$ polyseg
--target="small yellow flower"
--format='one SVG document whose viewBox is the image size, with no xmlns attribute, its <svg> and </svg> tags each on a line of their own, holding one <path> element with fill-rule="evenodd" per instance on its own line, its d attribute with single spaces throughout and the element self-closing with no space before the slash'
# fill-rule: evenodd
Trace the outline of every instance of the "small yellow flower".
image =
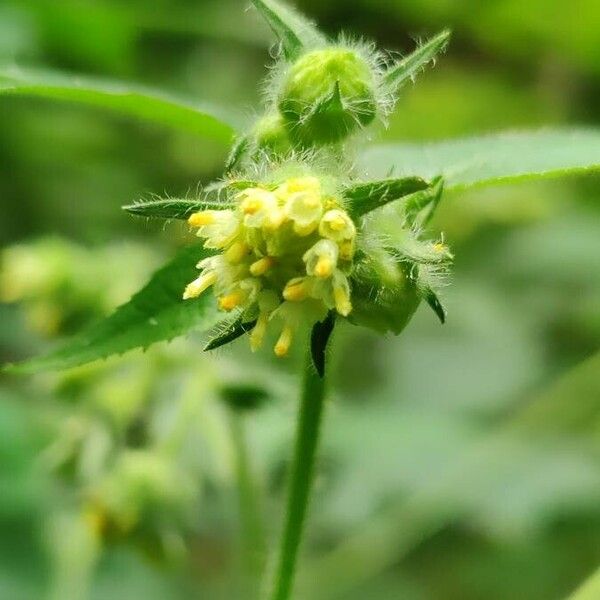
<svg viewBox="0 0 600 600">
<path fill-rule="evenodd" d="M 281 224 L 283 217 L 277 198 L 273 192 L 260 188 L 249 188 L 239 193 L 238 198 L 243 218 L 244 226 L 251 228 L 258 228 L 265 227 L 275 229 Z"/>
<path fill-rule="evenodd" d="M 333 209 L 326 212 L 321 220 L 319 227 L 319 234 L 323 237 L 330 239 L 336 242 L 340 242 L 354 239 L 356 234 L 356 229 L 354 224 L 347 213 L 341 209 Z"/>
<path fill-rule="evenodd" d="M 211 210 L 207 211 L 201 211 L 193 214 L 189 217 L 188 222 L 192 227 L 198 227 L 197 236 L 205 238 L 205 247 L 216 249 L 220 249 L 228 245 L 236 236 L 239 230 L 240 225 L 240 221 L 237 214 L 231 210 Z"/>
<path fill-rule="evenodd" d="M 326 278 L 331 276 L 336 267 L 340 250 L 336 244 L 332 241 L 327 239 L 321 239 L 303 255 L 303 260 L 306 265 L 306 271 L 309 276 L 315 276 L 321 278 Z"/>
<path fill-rule="evenodd" d="M 293 227 L 296 234 L 302 237 L 310 235 L 318 227 L 323 211 L 323 203 L 318 179 L 311 177 L 305 177 L 292 180 L 282 185 L 276 192 L 279 197 L 285 199 L 285 213 L 287 218 L 294 223 Z"/>
</svg>

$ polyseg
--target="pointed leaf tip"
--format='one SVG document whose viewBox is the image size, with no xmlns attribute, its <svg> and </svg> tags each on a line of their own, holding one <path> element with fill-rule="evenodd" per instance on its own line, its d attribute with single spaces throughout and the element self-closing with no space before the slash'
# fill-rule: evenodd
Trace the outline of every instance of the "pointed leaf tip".
<svg viewBox="0 0 600 600">
<path fill-rule="evenodd" d="M 311 334 L 310 347 L 313 364 L 320 378 L 323 378 L 325 373 L 326 353 L 327 346 L 335 325 L 335 312 L 330 311 L 324 321 L 316 323 L 313 327 Z"/>
<path fill-rule="evenodd" d="M 203 349 L 205 351 L 210 351 L 230 343 L 252 330 L 256 324 L 256 320 L 248 322 L 244 322 L 241 317 L 233 322 L 224 322 L 222 330 L 209 340 Z"/>
<path fill-rule="evenodd" d="M 276 0 L 252 0 L 252 3 L 268 24 L 280 41 L 285 57 L 289 60 L 294 60 L 307 48 L 323 45 L 326 41 L 325 37 L 320 33 L 313 23 L 288 6 Z"/>
<path fill-rule="evenodd" d="M 445 29 L 435 36 L 420 46 L 414 51 L 406 57 L 390 67 L 384 76 L 387 83 L 396 90 L 409 79 L 413 79 L 428 63 L 434 60 L 437 55 L 445 50 L 451 37 L 451 30 Z"/>
<path fill-rule="evenodd" d="M 447 313 L 439 298 L 435 292 L 431 289 L 427 289 L 424 296 L 426 301 L 430 307 L 435 313 L 442 324 L 445 324 Z"/>
</svg>

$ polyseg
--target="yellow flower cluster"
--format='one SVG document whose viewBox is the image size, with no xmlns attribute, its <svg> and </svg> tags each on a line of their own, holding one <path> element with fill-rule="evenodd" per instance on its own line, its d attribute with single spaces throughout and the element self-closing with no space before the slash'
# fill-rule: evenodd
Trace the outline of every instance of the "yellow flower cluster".
<svg viewBox="0 0 600 600">
<path fill-rule="evenodd" d="M 221 210 L 204 210 L 191 215 L 188 224 L 198 229 L 198 236 L 205 240 L 205 247 L 222 251 L 197 264 L 202 274 L 185 288 L 184 299 L 196 298 L 211 286 L 221 310 L 229 312 L 236 310 L 256 323 L 250 335 L 250 341 L 253 351 L 261 347 L 269 323 L 274 320 L 282 321 L 279 338 L 275 346 L 275 355 L 286 356 L 295 331 L 302 322 L 321 320 L 328 310 L 334 309 L 345 317 L 352 309 L 348 279 L 355 251 L 356 231 L 355 225 L 334 194 L 325 193 L 321 182 L 317 177 L 308 176 L 289 179 L 276 186 L 263 186 L 244 189 L 236 195 L 234 207 Z"/>
</svg>

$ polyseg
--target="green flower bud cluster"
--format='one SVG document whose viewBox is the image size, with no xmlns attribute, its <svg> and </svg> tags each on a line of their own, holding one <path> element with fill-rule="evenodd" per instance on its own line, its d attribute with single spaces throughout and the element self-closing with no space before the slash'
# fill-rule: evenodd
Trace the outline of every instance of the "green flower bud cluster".
<svg viewBox="0 0 600 600">
<path fill-rule="evenodd" d="M 384 82 L 383 58 L 368 44 L 350 43 L 343 39 L 336 43 L 315 48 L 309 48 L 292 61 L 281 58 L 267 84 L 267 111 L 257 121 L 230 160 L 230 169 L 244 157 L 255 157 L 263 153 L 273 156 L 281 156 L 292 152 L 341 143 L 370 124 L 378 117 L 384 117 L 389 110 L 393 99 L 392 88 Z"/>
</svg>

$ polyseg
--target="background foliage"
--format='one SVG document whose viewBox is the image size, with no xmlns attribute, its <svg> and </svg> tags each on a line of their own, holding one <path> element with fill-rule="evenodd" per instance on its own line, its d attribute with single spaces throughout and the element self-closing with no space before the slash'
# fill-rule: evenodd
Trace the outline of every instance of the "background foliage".
<svg viewBox="0 0 600 600">
<path fill-rule="evenodd" d="M 564 597 L 600 563 L 600 474 L 598 470 L 600 413 L 599 176 L 449 192 L 433 225 L 445 234 L 457 257 L 453 284 L 444 293 L 450 316 L 444 328 L 422 313 L 401 337 L 384 339 L 349 327 L 337 333 L 334 397 L 328 411 L 317 493 L 299 583 L 298 598 L 514 599 L 544 600 Z M 225 403 L 231 386 L 262 386 L 271 398 L 256 414 L 242 416 L 265 515 L 279 511 L 296 399 L 291 393 L 293 362 L 275 365 L 265 356 L 249 357 L 244 343 L 210 358 L 201 354 L 201 340 L 192 339 L 59 375 L 24 378 L 2 374 L 0 394 L 0 596 L 13 599 L 72 598 L 131 598 L 241 597 L 244 552 L 240 551 L 235 476 L 239 475 L 238 424 Z M 35 354 L 121 303 L 178 247 L 191 241 L 185 227 L 131 219 L 119 206 L 155 194 L 192 197 L 198 185 L 219 176 L 228 148 L 228 129 L 215 125 L 208 137 L 197 136 L 187 114 L 174 111 L 167 120 L 137 121 L 128 107 L 108 114 L 90 97 L 89 107 L 9 94 L 0 97 L 1 295 L 0 353 L 3 363 Z M 434 140 L 528 126 L 599 123 L 600 43 L 598 2 L 482 2 L 305 0 L 297 4 L 332 33 L 342 28 L 404 53 L 415 39 L 451 26 L 455 37 L 439 68 L 425 72 L 416 87 L 407 86 L 386 132 L 376 135 L 379 142 Z M 271 36 L 255 14 L 237 0 L 122 2 L 103 0 L 6 0 L 0 7 L 0 90 L 32 81 L 52 68 L 74 74 L 68 85 L 115 78 L 134 82 L 141 89 L 162 90 L 156 101 L 183 98 L 193 106 L 213 107 L 233 125 L 248 121 L 258 103 L 257 84 L 264 73 Z M 89 508 L 109 497 L 111 513 L 138 524 L 122 535 L 89 536 Z M 158 485 L 132 483 L 129 472 L 146 472 Z M 117 498 L 140 507 L 140 516 L 124 515 Z M 268 518 L 270 538 L 278 519 Z M 155 488 L 179 492 L 152 495 Z"/>
</svg>

